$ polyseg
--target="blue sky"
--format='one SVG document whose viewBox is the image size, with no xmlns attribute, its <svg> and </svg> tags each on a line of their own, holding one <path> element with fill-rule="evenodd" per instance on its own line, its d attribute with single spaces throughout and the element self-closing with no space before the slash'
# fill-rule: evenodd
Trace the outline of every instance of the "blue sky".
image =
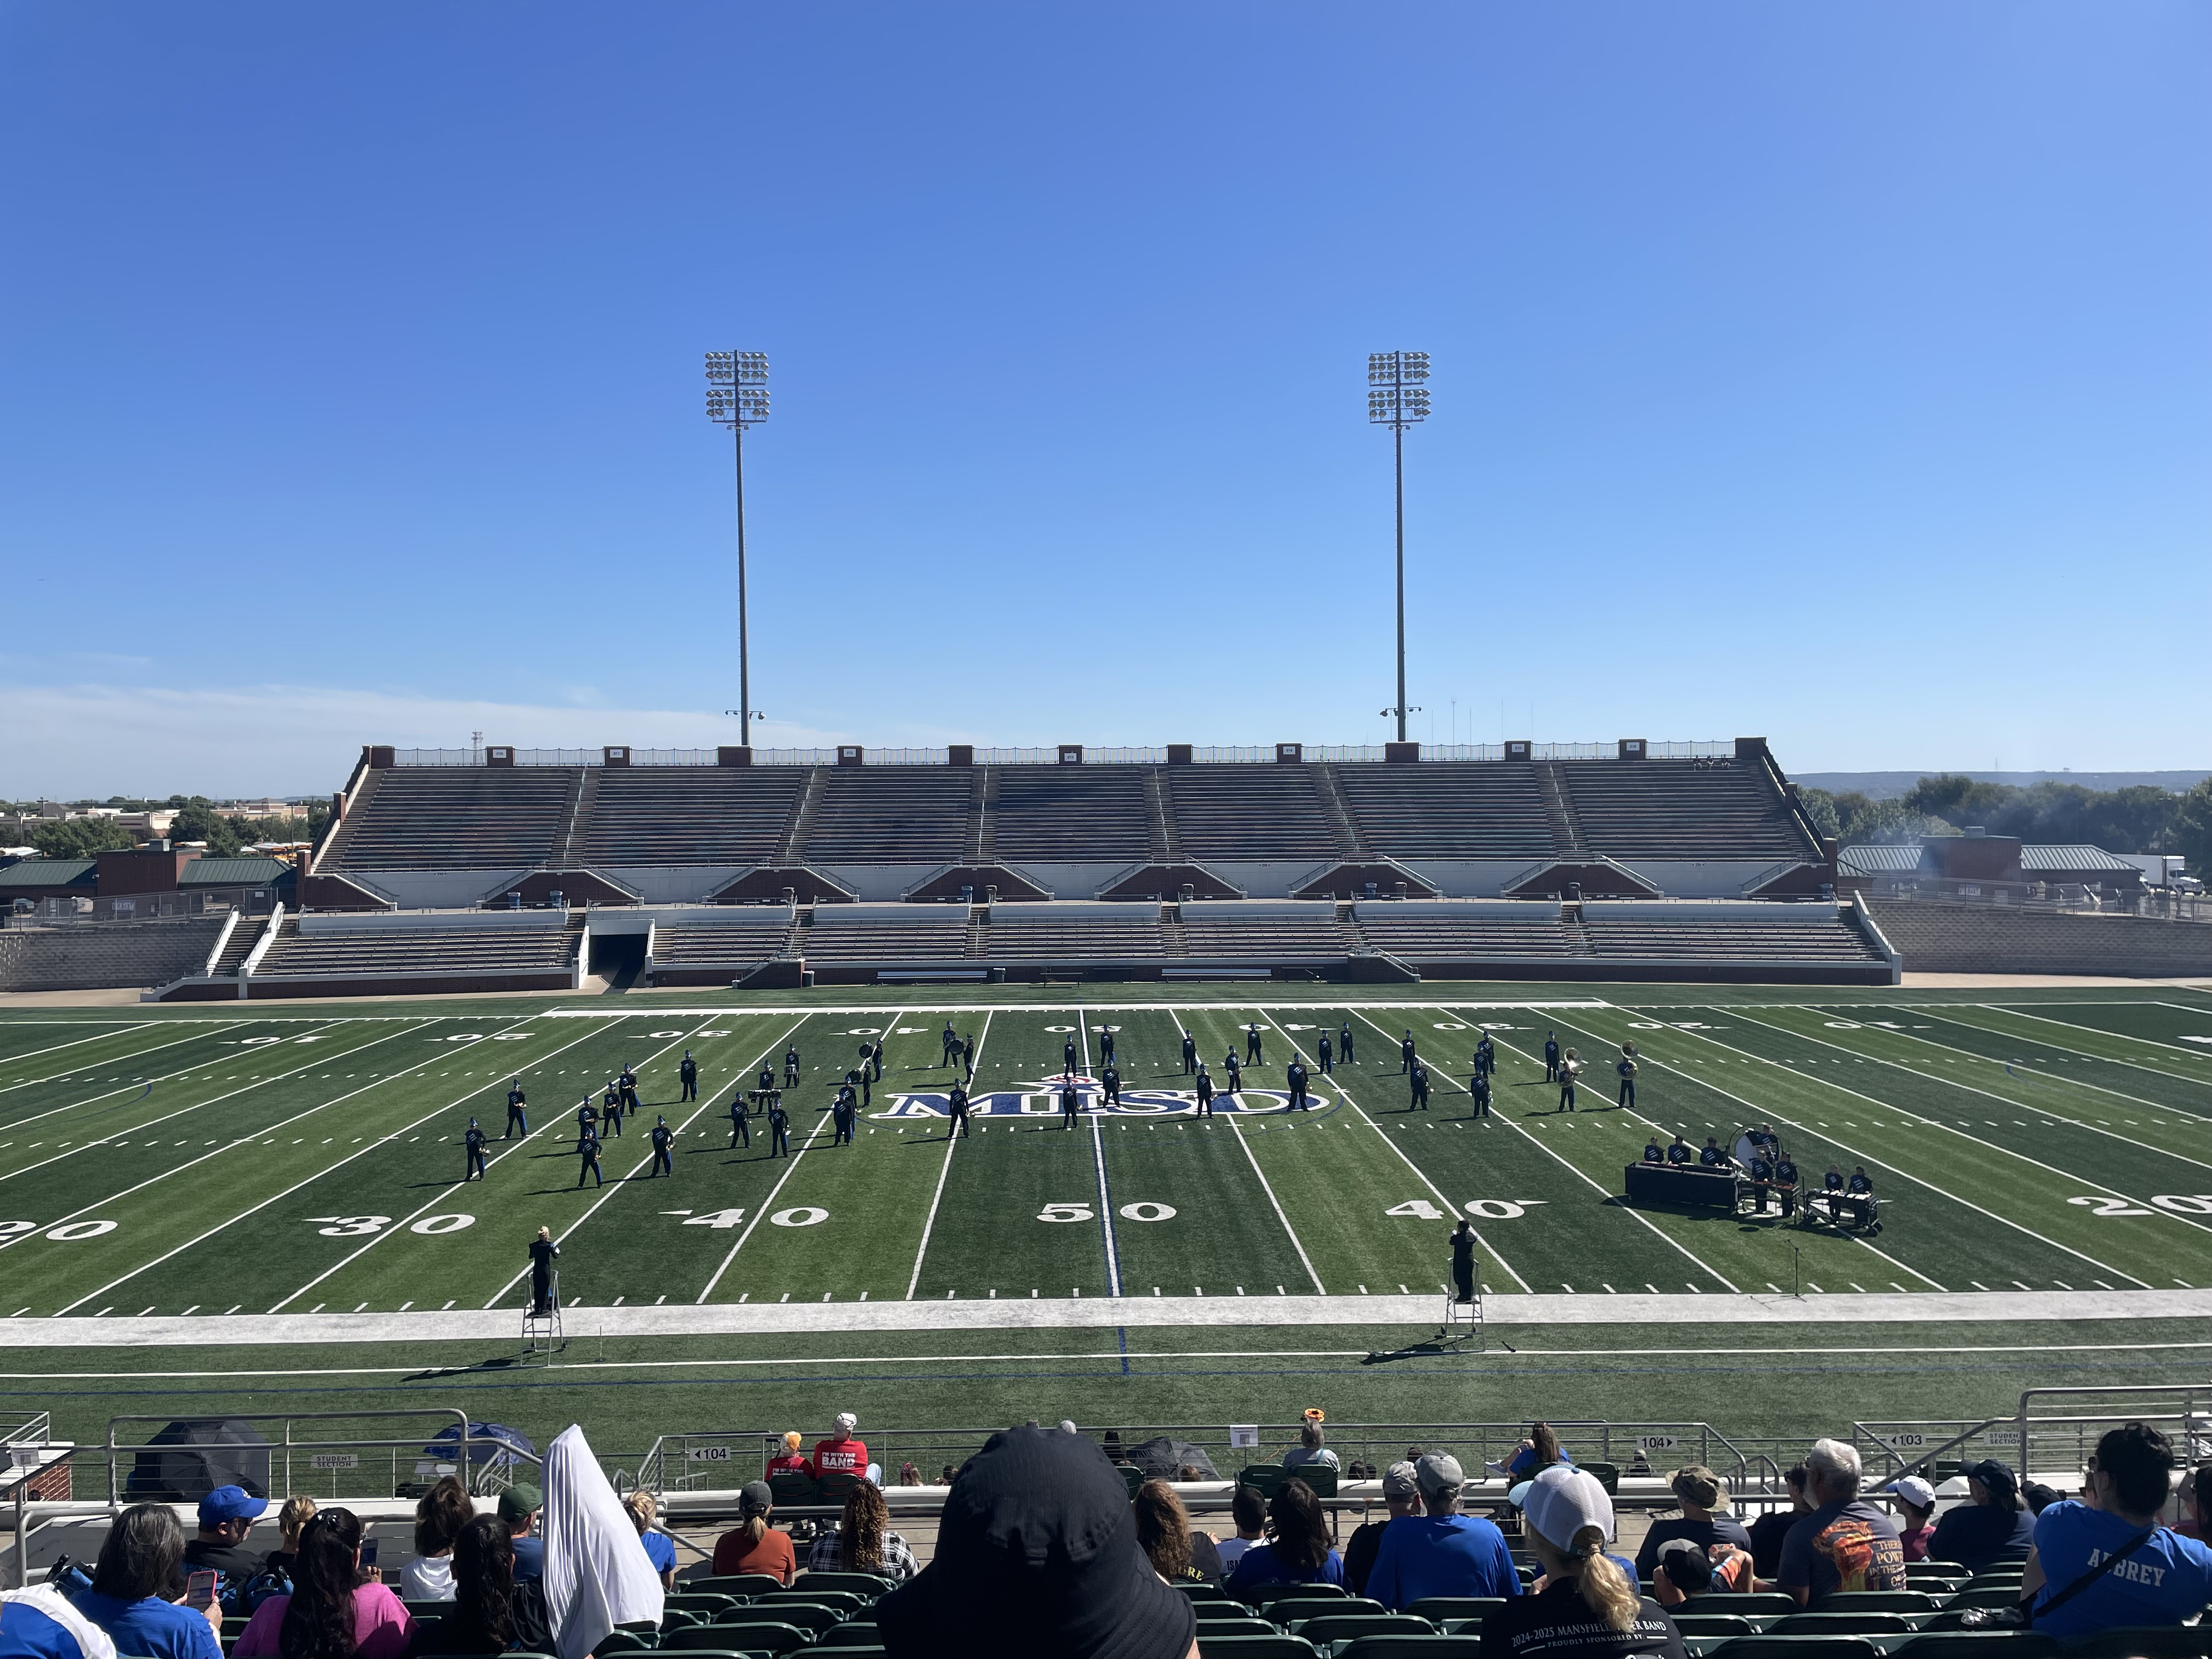
<svg viewBox="0 0 2212 1659">
<path fill-rule="evenodd" d="M 775 413 L 749 444 L 756 694 L 766 742 L 1377 742 L 1391 696 L 1389 441 L 1364 421 L 1364 354 L 1395 346 L 1433 353 L 1437 415 L 1408 441 L 1411 689 L 1418 737 L 1771 738 L 1790 769 L 2205 765 L 2209 684 L 2186 618 L 2212 601 L 2211 10 L 2192 3 L 1487 5 L 71 5 L 0 9 L 0 545 L 13 624 L 0 644 L 0 794 L 327 789 L 362 742 L 699 744 L 735 740 L 734 580 L 727 441 L 702 415 L 702 350 L 769 352 Z"/>
</svg>

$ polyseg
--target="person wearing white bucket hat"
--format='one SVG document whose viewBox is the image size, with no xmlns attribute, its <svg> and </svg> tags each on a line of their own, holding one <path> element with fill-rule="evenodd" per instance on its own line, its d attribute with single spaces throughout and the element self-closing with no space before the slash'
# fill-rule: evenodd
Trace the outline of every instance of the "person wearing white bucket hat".
<svg viewBox="0 0 2212 1659">
<path fill-rule="evenodd" d="M 1654 1601 L 1640 1595 L 1635 1582 L 1606 1548 L 1616 1533 L 1613 1505 L 1601 1481 L 1583 1469 L 1558 1465 L 1543 1471 L 1515 1494 L 1522 1510 L 1528 1547 L 1545 1570 L 1544 1589 L 1509 1601 L 1489 1615 L 1481 1631 L 1486 1654 L 1522 1659 L 1567 1659 L 1571 1656 L 1654 1654 L 1684 1659 L 1683 1639 L 1670 1617 Z"/>
</svg>

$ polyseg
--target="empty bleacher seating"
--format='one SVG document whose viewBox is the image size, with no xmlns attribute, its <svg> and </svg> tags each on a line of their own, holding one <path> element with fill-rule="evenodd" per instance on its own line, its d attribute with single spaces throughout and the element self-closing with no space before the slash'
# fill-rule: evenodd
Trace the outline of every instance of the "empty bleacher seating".
<svg viewBox="0 0 2212 1659">
<path fill-rule="evenodd" d="M 374 775 L 374 791 L 342 827 L 318 867 L 365 869 L 507 869 L 543 865 L 551 855 L 562 835 L 579 779 L 575 769 L 391 769 Z"/>
<path fill-rule="evenodd" d="M 9 927 L 0 933 L 0 991 L 64 990 L 157 986 L 201 972 L 227 918 L 220 912 L 196 917 Z M 259 921 L 241 919 L 240 929 L 252 930 Z"/>
<path fill-rule="evenodd" d="M 1350 924 L 1338 921 L 1334 905 L 1328 902 L 1194 902 L 1180 906 L 1184 951 L 1190 959 L 1231 962 L 1316 963 L 1342 959 L 1359 945 L 1358 934 Z"/>
<path fill-rule="evenodd" d="M 1761 767 L 1749 760 L 1649 760 L 1635 762 L 1588 761 L 1553 763 L 1589 850 L 1613 858 L 1806 859 L 1818 853 L 1797 827 Z"/>
<path fill-rule="evenodd" d="M 969 913 L 965 906 L 909 906 L 886 904 L 817 905 L 802 945 L 807 963 L 896 966 L 959 961 L 966 956 Z"/>
<path fill-rule="evenodd" d="M 793 922 L 791 911 L 781 907 L 731 907 L 709 915 L 688 913 L 653 924 L 651 951 L 656 976 L 665 969 L 712 970 L 739 977 L 782 953 L 790 941 Z"/>
<path fill-rule="evenodd" d="M 1532 858 L 1549 856 L 1558 849 L 1534 769 L 1525 763 L 1440 763 L 1413 765 L 1340 765 L 1334 769 L 1347 805 L 1370 850 L 1390 857 Z"/>
<path fill-rule="evenodd" d="M 836 768 L 823 775 L 822 796 L 801 856 L 818 862 L 950 862 L 963 855 L 973 785 L 967 769 L 923 766 Z"/>
<path fill-rule="evenodd" d="M 580 927 L 556 913 L 540 921 L 537 914 L 523 913 L 531 920 L 502 925 L 417 926 L 412 920 L 326 928 L 313 927 L 314 920 L 287 918 L 255 971 L 254 981 L 320 977 L 357 978 L 404 975 L 462 977 L 561 972 L 574 963 Z"/>
<path fill-rule="evenodd" d="M 1583 906 L 1583 927 L 1595 954 L 1603 957 L 1691 960 L 1757 960 L 1865 963 L 1886 960 L 1872 944 L 1831 905 L 1811 903 L 1794 908 L 1797 915 L 1778 916 L 1767 913 L 1778 907 L 1747 905 L 1741 917 L 1714 913 L 1717 906 L 1699 905 L 1693 915 L 1673 920 L 1660 905 L 1632 902 L 1618 908 L 1634 914 L 1615 915 L 1613 906 L 1595 903 Z"/>
<path fill-rule="evenodd" d="M 1984 902 L 1902 900 L 1876 902 L 1870 907 L 1876 923 L 1911 969 L 1936 972 L 2076 974 L 2128 977 L 2180 977 L 2212 974 L 2212 927 L 2197 921 L 2024 910 Z"/>
<path fill-rule="evenodd" d="M 1041 765 L 1000 768 L 993 826 L 998 857 L 1018 862 L 1026 860 L 1124 862 L 1146 857 L 1151 847 L 1150 815 L 1143 768 L 1133 766 L 1087 767 Z"/>
<path fill-rule="evenodd" d="M 994 906 L 988 928 L 979 930 L 981 951 L 991 962 L 1140 960 L 1163 958 L 1170 951 L 1156 904 L 1058 903 Z"/>
<path fill-rule="evenodd" d="M 807 774 L 800 768 L 734 769 L 655 767 L 609 769 L 601 775 L 582 851 L 582 862 L 590 865 L 754 865 L 774 858 Z"/>
<path fill-rule="evenodd" d="M 1359 930 L 1370 945 L 1409 962 L 1419 963 L 1486 958 L 1588 958 L 1592 949 L 1579 930 L 1561 921 L 1558 904 L 1540 902 L 1446 900 L 1364 902 L 1356 908 Z"/>
<path fill-rule="evenodd" d="M 1244 765 L 1167 768 L 1166 774 L 1181 853 L 1187 858 L 1231 860 L 1325 860 L 1342 850 L 1310 769 L 1304 765 Z"/>
</svg>

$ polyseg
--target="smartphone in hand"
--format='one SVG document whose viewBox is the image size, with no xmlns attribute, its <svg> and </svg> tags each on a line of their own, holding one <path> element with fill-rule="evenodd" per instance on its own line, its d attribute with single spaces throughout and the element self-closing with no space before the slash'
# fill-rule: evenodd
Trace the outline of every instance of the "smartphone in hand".
<svg viewBox="0 0 2212 1659">
<path fill-rule="evenodd" d="M 217 1574 L 213 1569 L 191 1571 L 187 1577 L 187 1591 L 185 1605 L 196 1610 L 204 1611 L 212 1604 Z"/>
</svg>

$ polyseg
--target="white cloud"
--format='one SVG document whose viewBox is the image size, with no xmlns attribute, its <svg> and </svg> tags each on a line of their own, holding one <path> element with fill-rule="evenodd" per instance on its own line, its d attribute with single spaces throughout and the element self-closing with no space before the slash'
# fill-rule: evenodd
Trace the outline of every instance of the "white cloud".
<svg viewBox="0 0 2212 1659">
<path fill-rule="evenodd" d="M 528 705 L 417 696 L 341 688 L 286 685 L 195 690 L 82 684 L 0 686 L 0 798 L 73 798 L 198 793 L 216 796 L 315 793 L 341 787 L 364 743 L 388 743 L 399 747 L 465 748 L 476 730 L 491 742 L 525 747 L 593 748 L 612 743 L 646 748 L 706 748 L 735 740 L 736 720 L 702 712 Z M 754 741 L 763 746 L 823 746 L 855 740 L 851 734 L 758 721 Z"/>
</svg>

